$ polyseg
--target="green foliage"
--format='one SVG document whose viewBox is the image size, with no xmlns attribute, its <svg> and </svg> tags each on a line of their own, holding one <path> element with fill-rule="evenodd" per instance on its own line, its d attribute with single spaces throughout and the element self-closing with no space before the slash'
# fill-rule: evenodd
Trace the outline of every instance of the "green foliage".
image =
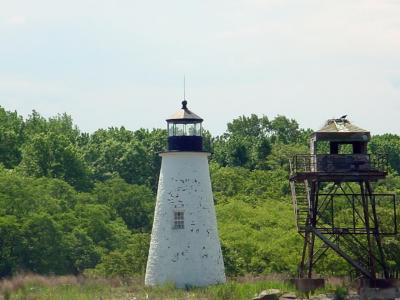
<svg viewBox="0 0 400 300">
<path fill-rule="evenodd" d="M 78 227 L 73 229 L 73 231 L 65 236 L 65 243 L 66 245 L 68 258 L 73 267 L 74 273 L 80 273 L 87 269 L 93 268 L 99 263 L 101 256 L 101 252 L 99 248 L 97 248 L 95 243 L 84 229 Z"/>
<path fill-rule="evenodd" d="M 167 131 L 160 129 L 131 131 L 123 127 L 100 129 L 91 134 L 83 133 L 75 126 L 71 117 L 65 114 L 46 119 L 34 110 L 25 120 L 15 112 L 9 112 L 0 107 L 0 277 L 9 276 L 23 270 L 47 274 L 87 274 L 129 277 L 144 273 L 147 257 L 161 159 L 158 153 L 166 149 Z M 308 153 L 308 139 L 311 131 L 300 128 L 295 120 L 280 116 L 271 119 L 253 114 L 236 118 L 227 124 L 227 132 L 214 138 L 206 129 L 203 136 L 205 150 L 212 152 L 210 168 L 222 247 L 227 275 L 232 276 L 247 274 L 296 273 L 303 242 L 295 229 L 288 182 L 289 158 L 296 154 Z M 372 154 L 387 154 L 390 166 L 390 174 L 386 179 L 374 185 L 375 191 L 385 193 L 393 191 L 400 194 L 400 137 L 392 133 L 373 137 L 370 146 Z M 328 275 L 347 275 L 350 269 L 347 263 L 328 250 L 317 265 L 316 272 Z M 390 268 L 395 276 L 400 268 L 400 238 L 384 238 L 384 246 Z M 211 292 L 216 299 L 232 298 L 241 299 L 250 295 L 233 284 L 216 288 Z M 395 217 L 388 214 L 388 206 L 382 205 L 378 210 L 378 215 L 382 220 L 382 228 L 388 228 Z M 336 221 L 345 225 L 349 220 L 349 212 L 338 204 L 335 209 L 341 212 Z"/>
<path fill-rule="evenodd" d="M 24 237 L 23 244 L 22 258 L 24 268 L 39 273 L 48 273 L 63 274 L 69 271 L 68 267 L 65 263 L 65 248 L 63 242 L 63 237 L 61 229 L 57 223 L 46 213 L 38 213 L 30 216 L 22 226 L 22 233 Z"/>
<path fill-rule="evenodd" d="M 255 204 L 261 202 L 265 202 L 265 197 L 274 197 L 276 200 L 288 194 L 288 189 L 287 172 L 283 170 L 271 171 L 254 170 L 252 171 L 244 168 L 217 167 L 213 164 L 210 168 L 214 194 L 217 202 L 224 201 L 231 201 L 230 197 L 239 194 L 243 196 L 242 201 Z"/>
<path fill-rule="evenodd" d="M 20 264 L 21 260 L 21 252 L 22 234 L 20 226 L 14 216 L 1 216 L 0 219 L 0 277 L 14 273 L 17 269 Z"/>
<path fill-rule="evenodd" d="M 274 141 L 278 141 L 285 144 L 294 143 L 299 142 L 302 133 L 299 129 L 299 125 L 295 120 L 286 118 L 285 116 L 278 116 L 273 120 L 271 121 L 270 128 L 272 132 L 272 136 Z"/>
<path fill-rule="evenodd" d="M 147 232 L 151 226 L 149 222 L 150 218 L 146 213 L 153 209 L 153 194 L 148 187 L 128 185 L 118 178 L 99 184 L 100 188 L 96 187 L 92 194 L 79 193 L 66 183 L 58 179 L 26 177 L 13 171 L 0 170 L 0 276 L 6 276 L 21 270 L 28 270 L 44 274 L 52 273 L 57 274 L 80 273 L 87 269 L 93 268 L 100 262 L 101 258 L 111 252 L 122 248 L 132 242 L 133 232 L 129 230 L 119 213 L 130 212 L 133 204 L 136 212 L 131 212 L 136 219 L 130 220 L 135 231 Z M 109 202 L 104 201 L 106 195 L 110 195 Z M 140 253 L 142 261 L 146 256 L 141 252 L 134 253 Z M 130 196 L 126 199 L 123 195 Z"/>
<path fill-rule="evenodd" d="M 103 181 L 117 175 L 124 179 L 127 182 L 133 184 L 145 184 L 150 186 L 155 189 L 158 178 L 158 172 L 161 162 L 158 153 L 165 149 L 166 141 L 166 131 L 157 129 L 150 131 L 143 129 L 133 132 L 122 128 L 110 128 L 107 130 L 99 130 L 89 137 L 89 141 L 83 148 L 85 158 L 89 165 L 93 173 L 93 179 Z"/>
<path fill-rule="evenodd" d="M 101 183 L 97 183 L 93 191 L 96 198 L 95 200 L 97 203 L 101 203 L 113 208 L 124 221 L 130 230 L 142 230 L 146 231 L 151 230 L 152 219 L 154 208 L 155 198 L 151 190 L 145 186 L 133 185 L 128 184 L 120 178 L 115 178 Z"/>
<path fill-rule="evenodd" d="M 307 154 L 309 151 L 307 144 L 300 144 L 296 143 L 290 144 L 284 144 L 280 142 L 273 144 L 271 152 L 267 159 L 266 163 L 270 169 L 275 170 L 280 169 L 286 171 L 284 172 L 289 172 L 289 161 L 294 155 L 299 154 Z"/>
<path fill-rule="evenodd" d="M 217 162 L 220 165 L 234 167 L 245 167 L 250 169 L 259 168 L 265 168 L 265 160 L 271 149 L 270 140 L 268 137 L 268 129 L 269 122 L 268 118 L 264 116 L 260 118 L 253 114 L 249 117 L 242 116 L 228 124 L 228 129 L 227 133 L 213 140 L 213 160 Z"/>
<path fill-rule="evenodd" d="M 64 180 L 75 187 L 79 190 L 83 190 L 89 188 L 88 175 L 88 171 L 85 163 L 76 146 L 70 142 L 67 136 L 58 134 L 52 132 L 46 134 L 42 132 L 31 137 L 28 142 L 22 148 L 22 160 L 19 167 L 22 172 L 29 176 L 41 177 L 43 176 L 63 179 Z"/>
<path fill-rule="evenodd" d="M 242 275 L 248 273 L 262 273 L 266 274 L 271 273 L 284 272 L 295 273 L 299 252 L 301 248 L 301 241 L 294 227 L 293 216 L 290 205 L 274 200 L 268 200 L 259 205 L 255 205 L 243 202 L 240 195 L 232 199 L 229 203 L 216 205 L 218 224 L 224 252 L 224 259 L 227 264 L 226 270 L 229 275 Z"/>
<path fill-rule="evenodd" d="M 259 117 L 253 113 L 250 117 L 242 116 L 229 123 L 227 132 L 223 135 L 214 139 L 213 144 L 213 160 L 222 166 L 237 167 L 244 167 L 250 169 L 266 169 L 276 167 L 277 162 L 272 159 L 268 159 L 275 147 L 275 156 L 279 156 L 278 149 L 285 149 L 284 145 L 290 145 L 287 149 L 303 150 L 307 144 L 308 135 L 310 134 L 310 130 L 301 130 L 295 120 L 290 120 L 283 116 L 278 116 L 271 121 L 265 116 Z M 279 162 L 282 166 L 287 163 Z"/>
<path fill-rule="evenodd" d="M 51 191 L 44 188 L 42 184 L 49 181 L 47 178 L 35 179 L 36 178 L 25 177 L 12 171 L 4 171 L 0 173 L 0 211 L 5 215 L 12 215 L 18 218 L 27 218 L 29 214 L 36 212 L 56 212 L 61 210 L 60 204 L 62 200 L 56 198 L 51 195 Z M 57 180 L 56 183 L 52 183 L 52 185 L 58 184 L 67 185 L 66 183 Z M 43 184 L 47 187 L 49 184 Z"/>
<path fill-rule="evenodd" d="M 27 118 L 24 124 L 24 139 L 27 140 L 31 137 L 41 133 L 53 133 L 57 135 L 61 135 L 66 136 L 71 143 L 75 143 L 79 140 L 81 135 L 79 130 L 73 123 L 72 117 L 66 114 L 58 115 L 47 120 L 43 117 L 37 112 L 33 111 L 31 115 Z"/>
<path fill-rule="evenodd" d="M 387 155 L 388 161 L 391 168 L 398 174 L 400 174 L 400 136 L 393 134 L 386 134 L 374 136 L 369 144 L 369 148 L 371 153 L 379 155 Z"/>
<path fill-rule="evenodd" d="M 346 297 L 348 294 L 348 289 L 344 287 L 337 287 L 335 291 L 335 300 L 342 300 L 346 299 Z"/>
<path fill-rule="evenodd" d="M 97 265 L 95 270 L 91 271 L 89 269 L 88 274 L 93 273 L 101 276 L 110 277 L 118 276 L 125 277 L 131 277 L 137 274 L 144 274 L 147 261 L 147 257 L 150 239 L 149 234 L 135 234 L 128 243 L 119 249 L 109 253 L 102 258 L 101 263 Z"/>
<path fill-rule="evenodd" d="M 19 164 L 21 157 L 21 152 L 20 148 L 23 143 L 23 137 L 24 123 L 22 117 L 15 112 L 11 112 L 5 111 L 0 105 L 0 161 L 4 166 L 8 168 L 12 168 Z"/>
</svg>

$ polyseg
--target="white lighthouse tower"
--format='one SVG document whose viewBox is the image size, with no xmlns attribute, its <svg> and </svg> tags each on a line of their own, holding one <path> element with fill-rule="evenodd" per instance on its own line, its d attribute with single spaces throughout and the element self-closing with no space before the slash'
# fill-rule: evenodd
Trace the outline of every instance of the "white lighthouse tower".
<svg viewBox="0 0 400 300">
<path fill-rule="evenodd" d="M 167 120 L 168 128 L 168 151 L 160 154 L 162 159 L 155 212 L 145 278 L 145 285 L 157 285 L 167 283 L 172 283 L 181 288 L 191 286 L 205 286 L 225 282 L 224 264 L 218 234 L 208 163 L 208 153 L 203 151 L 202 132 L 202 119 L 187 108 L 187 100 L 182 102 L 182 109 Z"/>
</svg>

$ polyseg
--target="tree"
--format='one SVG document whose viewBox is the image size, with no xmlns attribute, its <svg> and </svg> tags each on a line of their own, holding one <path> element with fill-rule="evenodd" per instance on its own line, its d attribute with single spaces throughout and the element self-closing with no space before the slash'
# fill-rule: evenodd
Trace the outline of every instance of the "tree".
<svg viewBox="0 0 400 300">
<path fill-rule="evenodd" d="M 129 238 L 131 234 L 126 225 L 120 217 L 118 217 L 114 209 L 109 206 L 102 204 L 89 204 L 91 203 L 84 204 L 80 203 L 75 208 L 75 215 L 78 221 L 80 228 L 84 229 L 87 234 L 94 243 L 107 251 L 114 250 L 122 246 Z"/>
<path fill-rule="evenodd" d="M 253 113 L 250 117 L 242 116 L 235 119 L 231 122 L 227 124 L 228 130 L 227 128 L 227 133 L 229 136 L 254 137 L 268 136 L 270 127 L 270 123 L 269 119 L 265 116 L 259 117 Z"/>
<path fill-rule="evenodd" d="M 151 230 L 152 219 L 154 208 L 155 198 L 151 190 L 147 186 L 132 185 L 128 184 L 123 180 L 119 178 L 114 178 L 102 183 L 97 183 L 93 192 L 96 197 L 96 202 L 101 203 L 113 208 L 124 221 L 128 228 L 132 230 L 145 232 Z"/>
<path fill-rule="evenodd" d="M 97 130 L 94 134 L 81 133 L 70 116 L 64 114 L 46 119 L 35 111 L 25 120 L 15 112 L 9 112 L 0 107 L 0 276 L 8 276 L 20 270 L 49 274 L 63 274 L 92 272 L 106 276 L 131 276 L 144 273 L 146 264 L 159 170 L 161 161 L 158 153 L 166 149 L 167 133 L 164 129 L 141 129 L 132 131 L 122 127 Z M 225 264 L 228 275 L 255 274 L 277 272 L 296 274 L 302 243 L 296 230 L 289 194 L 288 177 L 289 159 L 296 154 L 307 153 L 310 130 L 301 129 L 295 120 L 280 116 L 270 120 L 266 116 L 251 115 L 239 117 L 229 122 L 225 133 L 214 138 L 207 130 L 203 132 L 204 150 L 212 152 L 210 168 Z M 373 136 L 369 145 L 372 155 L 387 154 L 391 168 L 387 179 L 373 185 L 376 193 L 400 192 L 400 136 L 392 134 Z M 348 272 L 349 266 L 329 250 L 315 269 L 322 274 L 342 275 Z M 398 275 L 400 263 L 399 238 L 383 239 L 384 250 L 393 275 Z M 377 211 L 383 230 L 392 226 L 394 216 L 382 202 Z M 348 211 L 338 206 L 341 210 L 337 222 L 345 224 L 351 216 Z"/>
<path fill-rule="evenodd" d="M 278 116 L 272 120 L 270 124 L 270 130 L 272 134 L 272 138 L 274 142 L 277 141 L 281 142 L 285 144 L 298 142 L 301 135 L 301 131 L 299 130 L 299 126 L 297 122 L 293 119 L 289 119 L 284 116 Z"/>
<path fill-rule="evenodd" d="M 51 132 L 49 133 L 40 133 L 31 137 L 28 143 L 24 144 L 22 151 L 22 160 L 19 167 L 25 175 L 40 177 L 43 176 L 63 179 L 79 190 L 85 190 L 90 186 L 88 170 L 82 156 L 79 152 L 79 149 L 73 144 L 69 140 L 66 136 Z"/>
<path fill-rule="evenodd" d="M 266 169 L 267 167 L 266 160 L 271 151 L 271 138 L 273 131 L 271 130 L 272 122 L 276 123 L 275 119 L 271 122 L 266 116 L 259 117 L 253 113 L 250 117 L 242 116 L 233 120 L 232 122 L 228 123 L 228 128 L 227 132 L 213 141 L 213 160 L 224 166 L 238 166 L 250 169 Z"/>
<path fill-rule="evenodd" d="M 22 117 L 17 114 L 17 112 L 9 112 L 0 106 L 0 162 L 7 168 L 12 168 L 18 165 L 21 159 L 21 151 L 20 149 L 24 141 L 23 135 L 24 125 Z"/>
<path fill-rule="evenodd" d="M 126 277 L 130 277 L 137 274 L 144 274 L 146 266 L 148 250 L 149 248 L 150 236 L 147 234 L 134 234 L 130 241 L 124 248 L 113 251 L 103 257 L 101 263 L 96 266 L 95 273 L 109 277 L 117 276 Z"/>
<path fill-rule="evenodd" d="M 289 170 L 289 161 L 297 154 L 308 154 L 310 151 L 307 145 L 294 143 L 286 144 L 278 142 L 273 144 L 271 152 L 267 159 L 266 164 L 269 169 L 277 170 L 278 169 L 284 170 L 288 172 Z"/>
<path fill-rule="evenodd" d="M 17 220 L 15 216 L 0 216 L 0 277 L 9 276 L 16 272 L 21 263 L 21 258 L 22 236 L 20 227 Z"/>
<path fill-rule="evenodd" d="M 66 258 L 65 247 L 63 241 L 63 235 L 61 229 L 54 221 L 51 216 L 45 213 L 38 213 L 32 215 L 26 219 L 22 227 L 23 238 L 23 248 L 22 253 L 23 265 L 26 269 L 43 274 L 48 274 L 52 273 L 59 274 L 66 274 L 69 270 Z"/>
<path fill-rule="evenodd" d="M 143 145 L 147 154 L 146 161 L 149 165 L 148 170 L 150 176 L 147 183 L 151 186 L 154 191 L 156 190 L 158 182 L 158 177 L 161 164 L 161 158 L 159 154 L 167 149 L 167 131 L 163 129 L 154 129 L 150 131 L 144 129 L 140 129 L 136 131 L 135 130 L 134 135 Z M 211 148 L 209 147 L 211 136 L 207 131 L 203 131 L 203 140 L 205 145 L 204 149 L 207 151 Z"/>
<path fill-rule="evenodd" d="M 39 179 L 21 176 L 21 175 L 14 172 L 7 171 L 5 172 L 0 172 L 0 213 L 4 215 L 13 215 L 20 219 L 25 219 L 31 214 L 37 212 L 50 212 L 54 213 L 60 211 L 60 204 L 57 199 L 53 198 L 44 187 L 46 185 L 45 181 L 50 179 Z"/>
<path fill-rule="evenodd" d="M 158 152 L 165 150 L 166 140 L 166 131 L 157 129 L 150 131 L 143 129 L 133 132 L 122 128 L 110 128 L 107 130 L 99 130 L 90 136 L 88 144 L 84 148 L 85 158 L 93 171 L 93 176 L 95 180 L 103 181 L 113 177 L 115 175 L 119 176 L 129 183 L 138 184 L 145 184 L 150 186 L 155 190 L 158 179 L 158 174 L 161 162 Z"/>
<path fill-rule="evenodd" d="M 369 144 L 369 148 L 372 154 L 377 156 L 382 155 L 388 156 L 387 157 L 390 168 L 398 174 L 400 174 L 400 136 L 393 134 L 385 134 L 383 135 L 378 135 L 374 136 Z"/>
<path fill-rule="evenodd" d="M 67 249 L 68 257 L 71 261 L 75 274 L 81 273 L 87 269 L 93 268 L 99 263 L 101 256 L 100 252 L 93 241 L 88 235 L 82 228 L 74 228 L 72 232 L 65 237 L 65 242 Z"/>
<path fill-rule="evenodd" d="M 151 162 L 149 165 L 149 159 L 151 160 L 149 153 L 145 147 L 141 143 L 136 141 L 132 141 L 123 148 L 123 152 L 120 158 L 116 163 L 117 173 L 129 183 L 134 184 L 144 184 L 151 185 L 152 171 L 152 167 Z"/>
<path fill-rule="evenodd" d="M 70 143 L 74 144 L 79 140 L 81 135 L 79 129 L 73 123 L 72 117 L 66 114 L 60 114 L 47 120 L 37 112 L 33 110 L 31 115 L 29 115 L 25 122 L 24 127 L 24 138 L 27 142 L 33 135 L 42 134 L 53 133 L 57 135 L 63 135 L 68 139 Z"/>
<path fill-rule="evenodd" d="M 238 167 L 251 167 L 251 152 L 250 143 L 251 143 L 250 139 L 245 138 L 241 137 L 230 137 L 228 141 L 226 141 L 224 147 L 225 157 L 225 161 L 227 166 Z"/>
</svg>

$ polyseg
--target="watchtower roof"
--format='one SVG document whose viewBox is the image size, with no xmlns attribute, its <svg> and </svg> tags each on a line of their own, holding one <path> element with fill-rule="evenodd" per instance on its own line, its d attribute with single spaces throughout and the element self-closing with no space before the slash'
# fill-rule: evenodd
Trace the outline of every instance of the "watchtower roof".
<svg viewBox="0 0 400 300">
<path fill-rule="evenodd" d="M 194 113 L 187 108 L 187 101 L 185 100 L 183 101 L 182 102 L 182 108 L 166 120 L 167 122 L 182 123 L 180 124 L 191 123 L 199 123 L 203 122 L 203 119 L 199 116 Z"/>
<path fill-rule="evenodd" d="M 335 141 L 350 141 L 348 142 L 357 141 L 361 141 L 366 142 L 370 140 L 370 132 L 355 125 L 351 123 L 348 119 L 344 118 L 337 119 L 329 119 L 322 128 L 312 134 L 312 138 L 316 140 Z"/>
</svg>

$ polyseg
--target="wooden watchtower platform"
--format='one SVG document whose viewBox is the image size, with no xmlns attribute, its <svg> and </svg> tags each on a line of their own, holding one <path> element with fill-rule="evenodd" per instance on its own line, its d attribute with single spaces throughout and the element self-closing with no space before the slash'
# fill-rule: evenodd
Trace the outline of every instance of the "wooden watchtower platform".
<svg viewBox="0 0 400 300">
<path fill-rule="evenodd" d="M 303 251 L 299 269 L 299 278 L 313 278 L 313 268 L 329 249 L 335 252 L 353 267 L 357 274 L 368 280 L 375 280 L 380 277 L 388 279 L 390 275 L 382 245 L 382 237 L 397 234 L 396 203 L 395 193 L 373 193 L 373 183 L 385 178 L 387 174 L 387 160 L 385 155 L 375 156 L 368 154 L 368 143 L 371 137 L 369 132 L 354 125 L 345 118 L 328 120 L 323 128 L 313 133 L 310 139 L 310 154 L 296 155 L 290 160 L 290 184 L 293 204 L 298 231 L 304 239 Z"/>
</svg>

